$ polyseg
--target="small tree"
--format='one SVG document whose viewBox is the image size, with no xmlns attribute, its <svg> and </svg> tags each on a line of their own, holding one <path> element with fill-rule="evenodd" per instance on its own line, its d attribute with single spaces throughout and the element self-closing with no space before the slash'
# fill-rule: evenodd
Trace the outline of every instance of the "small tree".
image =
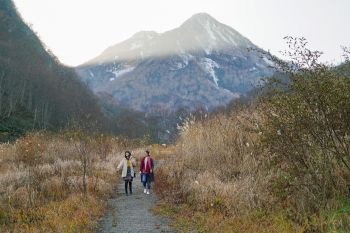
<svg viewBox="0 0 350 233">
<path fill-rule="evenodd" d="M 27 169 L 28 170 L 28 174 L 26 188 L 28 193 L 29 201 L 29 205 L 31 206 L 35 205 L 36 194 L 37 190 L 36 189 L 38 184 L 38 180 L 36 179 L 35 172 L 37 166 L 40 162 L 43 156 L 43 154 L 46 148 L 45 148 L 43 135 L 39 133 L 34 134 L 29 134 L 24 137 L 16 142 L 17 147 L 17 156 L 18 162 L 22 162 Z"/>
<path fill-rule="evenodd" d="M 87 184 L 88 175 L 90 172 L 91 165 L 92 161 L 93 141 L 93 140 L 89 134 L 78 128 L 76 129 L 75 129 L 69 134 L 71 139 L 75 142 L 75 147 L 81 164 L 82 180 L 82 191 L 85 199 L 87 198 L 88 190 L 88 182 Z"/>
</svg>

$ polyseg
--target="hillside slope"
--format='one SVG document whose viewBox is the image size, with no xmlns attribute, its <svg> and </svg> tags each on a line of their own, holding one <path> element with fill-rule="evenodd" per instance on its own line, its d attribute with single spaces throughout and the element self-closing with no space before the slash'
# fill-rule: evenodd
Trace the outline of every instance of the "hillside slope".
<svg viewBox="0 0 350 233">
<path fill-rule="evenodd" d="M 11 135 L 15 135 L 20 134 L 27 130 L 34 129 L 57 129 L 63 127 L 71 120 L 81 121 L 91 120 L 95 121 L 102 117 L 94 96 L 88 88 L 78 79 L 74 69 L 68 68 L 62 65 L 54 55 L 47 51 L 35 33 L 24 23 L 11 0 L 0 0 L 0 134 L 7 139 Z"/>
</svg>

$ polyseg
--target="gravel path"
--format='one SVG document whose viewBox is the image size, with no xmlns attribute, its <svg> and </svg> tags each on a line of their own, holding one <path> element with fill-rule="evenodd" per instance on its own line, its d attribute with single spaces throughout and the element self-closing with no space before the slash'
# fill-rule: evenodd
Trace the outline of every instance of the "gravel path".
<svg viewBox="0 0 350 233">
<path fill-rule="evenodd" d="M 156 203 L 156 196 L 152 192 L 149 196 L 143 193 L 143 187 L 140 181 L 140 177 L 135 177 L 133 184 L 133 195 L 126 196 L 124 192 L 124 182 L 121 182 L 118 186 L 114 197 L 108 200 L 108 209 L 106 215 L 101 219 L 100 232 L 103 233 L 159 233 L 163 232 L 172 233 L 176 232 L 169 227 L 168 220 L 159 216 L 155 215 L 149 210 L 154 207 Z"/>
</svg>

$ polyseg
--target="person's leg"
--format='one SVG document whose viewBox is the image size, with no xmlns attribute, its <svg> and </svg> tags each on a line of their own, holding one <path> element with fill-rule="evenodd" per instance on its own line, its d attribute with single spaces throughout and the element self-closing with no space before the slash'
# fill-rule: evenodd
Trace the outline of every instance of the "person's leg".
<svg viewBox="0 0 350 233">
<path fill-rule="evenodd" d="M 131 195 L 132 193 L 132 181 L 129 181 L 129 191 Z"/>
<path fill-rule="evenodd" d="M 125 181 L 125 194 L 128 195 L 128 181 Z"/>
<path fill-rule="evenodd" d="M 146 174 L 141 174 L 142 183 L 144 188 L 144 193 L 146 193 L 146 180 L 143 179 L 143 176 Z"/>
<path fill-rule="evenodd" d="M 146 186 L 147 182 L 143 182 L 144 192 L 145 194 L 146 192 Z"/>
<path fill-rule="evenodd" d="M 151 183 L 150 176 L 151 175 L 147 175 L 147 185 L 146 183 L 147 187 L 147 194 L 150 194 Z"/>
</svg>

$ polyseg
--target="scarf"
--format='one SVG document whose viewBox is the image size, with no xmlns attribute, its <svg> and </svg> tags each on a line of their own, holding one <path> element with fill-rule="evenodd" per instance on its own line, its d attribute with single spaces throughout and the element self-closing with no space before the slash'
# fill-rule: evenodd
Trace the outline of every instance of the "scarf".
<svg viewBox="0 0 350 233">
<path fill-rule="evenodd" d="M 144 170 L 146 171 L 150 171 L 151 169 L 151 161 L 149 157 L 145 157 L 144 164 Z"/>
</svg>

